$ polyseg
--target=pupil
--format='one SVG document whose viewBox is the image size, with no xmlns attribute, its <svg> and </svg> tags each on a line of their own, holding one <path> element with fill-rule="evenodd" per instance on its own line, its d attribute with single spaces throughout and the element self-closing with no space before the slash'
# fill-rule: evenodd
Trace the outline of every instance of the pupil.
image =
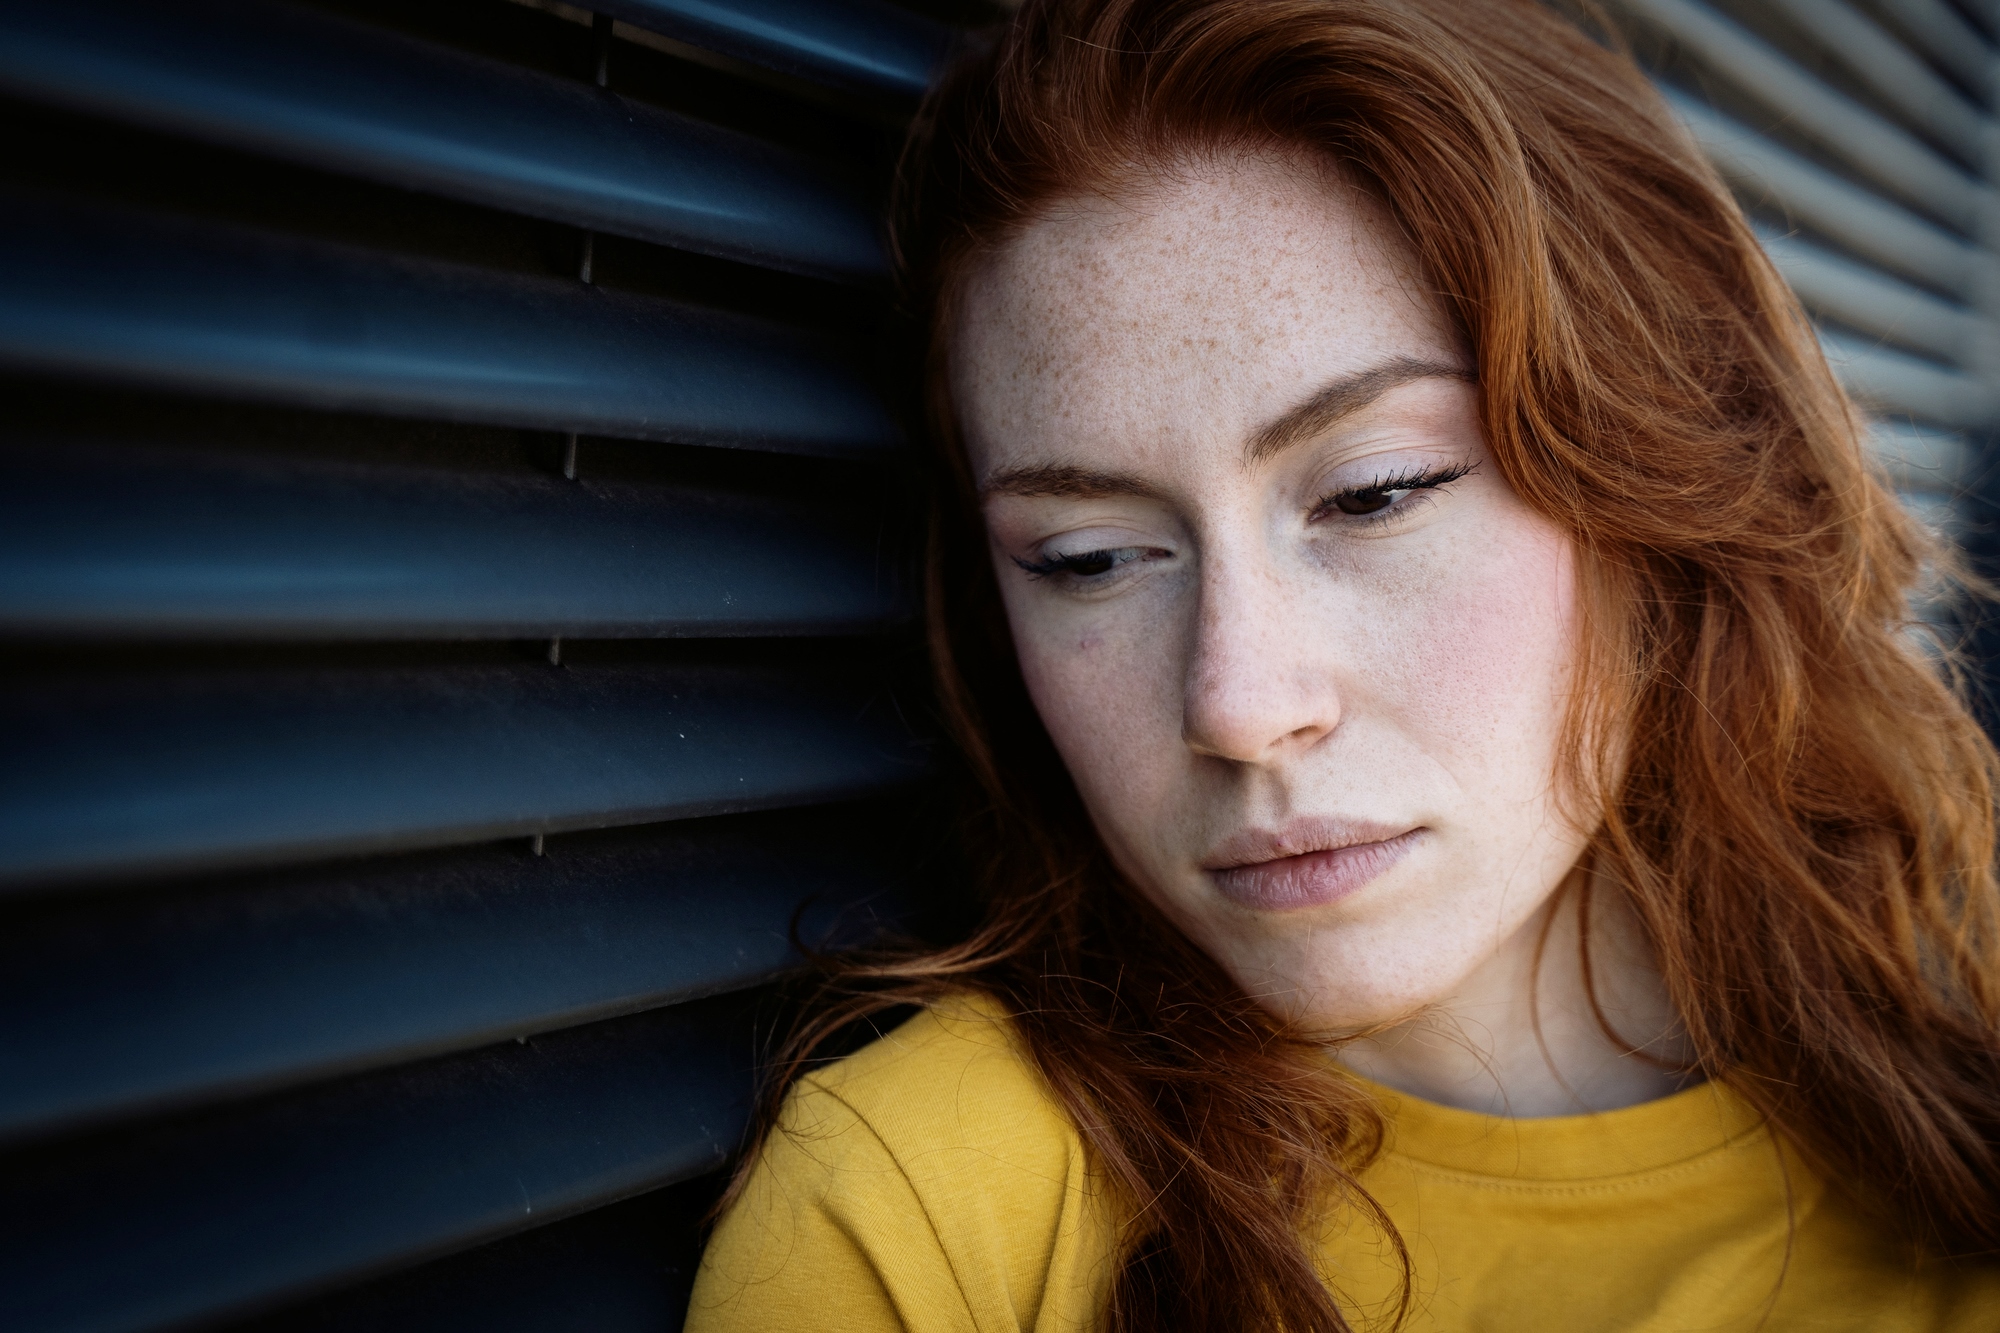
<svg viewBox="0 0 2000 1333">
<path fill-rule="evenodd" d="M 1368 490 L 1337 498 L 1335 504 L 1340 511 L 1352 515 L 1363 515 L 1377 512 L 1390 506 L 1394 492 L 1383 490 Z"/>
<path fill-rule="evenodd" d="M 1110 551 L 1096 551 L 1073 557 L 1069 562 L 1072 572 L 1084 575 L 1096 575 L 1109 571 L 1115 564 L 1115 553 Z"/>
</svg>

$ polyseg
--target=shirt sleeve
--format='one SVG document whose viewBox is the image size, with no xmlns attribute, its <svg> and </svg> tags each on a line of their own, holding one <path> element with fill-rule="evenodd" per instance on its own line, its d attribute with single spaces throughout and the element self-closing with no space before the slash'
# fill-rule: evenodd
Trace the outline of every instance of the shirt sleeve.
<svg viewBox="0 0 2000 1333">
<path fill-rule="evenodd" d="M 752 1171 L 744 1191 L 721 1219 L 707 1246 L 695 1281 L 686 1324 L 687 1333 L 785 1333 L 837 1329 L 847 1333 L 976 1333 L 976 1325 L 922 1201 L 895 1157 L 868 1123 L 835 1093 L 807 1078 L 794 1088 Z"/>
</svg>

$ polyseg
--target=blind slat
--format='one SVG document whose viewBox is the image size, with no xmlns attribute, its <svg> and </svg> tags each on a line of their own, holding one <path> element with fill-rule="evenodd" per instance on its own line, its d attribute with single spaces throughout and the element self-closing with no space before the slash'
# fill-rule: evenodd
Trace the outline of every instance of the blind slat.
<svg viewBox="0 0 2000 1333">
<path fill-rule="evenodd" d="M 573 281 L 498 273 L 463 265 L 401 258 L 355 247 L 280 238 L 249 229 L 132 214 L 14 194 L 0 198 L 0 366 L 292 404 L 615 436 L 853 456 L 893 449 L 898 433 L 883 404 L 832 342 L 757 320 L 604 290 Z"/>
<path fill-rule="evenodd" d="M 1875 0 L 1876 7 L 1927 55 L 1947 69 L 1979 97 L 1990 102 L 1992 96 L 1993 74 L 1987 44 L 1977 31 L 1944 0 Z"/>
<path fill-rule="evenodd" d="M 1948 291 L 1969 291 L 1993 284 L 1993 258 L 1977 247 L 1795 154 L 1694 100 L 1669 89 L 1661 90 L 1718 171 L 1752 202 L 1773 205 L 1826 236 L 1885 267 Z"/>
<path fill-rule="evenodd" d="M 877 0 L 598 0 L 591 7 L 637 26 L 778 71 L 830 84 L 914 98 L 922 94 L 947 47 L 949 31 L 917 15 Z"/>
<path fill-rule="evenodd" d="M 1832 367 L 1850 393 L 1877 410 L 1909 414 L 1921 420 L 1958 428 L 1984 428 L 1994 423 L 2000 397 L 1991 381 L 1947 369 L 1927 361 L 1843 335 L 1822 332 L 1821 341 Z"/>
<path fill-rule="evenodd" d="M 66 4 L 0 3 L 0 89 L 22 96 L 425 192 L 772 267 L 851 279 L 880 277 L 886 268 L 874 220 L 862 200 L 811 164 L 761 142 L 577 83 L 516 68 L 265 0 L 194 0 L 166 7 L 141 0 L 89 0 Z"/>
<path fill-rule="evenodd" d="M 1865 17 L 1843 0 L 1760 0 L 1784 14 L 1882 99 L 1945 145 L 1964 164 L 1978 171 L 1985 154 L 1985 119 L 1978 108 L 1874 22 Z"/>
<path fill-rule="evenodd" d="M 276 862 L 647 822 L 856 797 L 917 777 L 922 767 L 891 702 L 865 680 L 842 682 L 830 663 L 813 670 L 725 666 L 338 667 L 287 672 L 262 668 L 18 678 L 0 702 L 0 730 L 10 737 L 10 763 L 0 770 L 0 885 Z"/>
<path fill-rule="evenodd" d="M 33 1147 L 0 1161 L 0 1327 L 50 1333 L 131 1333 L 224 1314 L 486 1240 L 713 1169 L 734 1145 L 743 1121 L 752 1049 L 740 1000 L 722 998 L 624 1018 L 267 1098 L 197 1118 L 173 1119 L 59 1148 Z"/>
<path fill-rule="evenodd" d="M 1737 25 L 1692 0 L 1616 0 L 1619 6 L 1665 33 L 1749 97 L 1757 99 L 1788 126 L 1808 136 L 1870 180 L 1922 208 L 1967 235 L 1976 235 L 1991 190 L 1911 135 L 1812 77 L 1787 57 Z"/>
<path fill-rule="evenodd" d="M 1882 335 L 1890 340 L 1949 361 L 1964 369 L 1978 370 L 1995 364 L 1996 333 L 1994 322 L 1965 307 L 1936 297 L 1824 248 L 1789 236 L 1767 233 L 1762 236 L 1764 247 L 1781 273 L 1808 308 L 1865 332 Z"/>
<path fill-rule="evenodd" d="M 590 479 L 582 481 L 323 462 L 282 462 L 131 444 L 0 438 L 0 629 L 28 634 L 281 638 L 643 637 L 854 633 L 885 627 L 905 611 L 878 554 L 879 534 L 865 509 L 674 486 L 618 485 Z"/>
<path fill-rule="evenodd" d="M 680 1328 L 698 1266 L 702 1220 L 713 1194 L 705 1181 L 692 1181 L 567 1219 L 262 1317 L 226 1325 L 228 1333 L 669 1333 Z"/>
<path fill-rule="evenodd" d="M 744 987 L 797 960 L 790 945 L 796 912 L 800 939 L 821 944 L 836 923 L 850 939 L 873 922 L 889 872 L 877 845 L 891 840 L 878 815 L 844 806 L 558 840 L 539 858 L 519 844 L 460 849 L 351 865 L 277 872 L 150 896 L 107 919 L 100 903 L 62 900 L 12 919 L 0 943 L 0 1139 L 158 1111 L 397 1063 Z M 105 1002 L 138 992 L 145 1004 Z"/>
<path fill-rule="evenodd" d="M 1916 426 L 1909 421 L 1876 422 L 1868 437 L 1869 450 L 1886 470 L 1893 485 L 1901 492 L 1957 497 L 1978 480 L 1979 452 L 1963 435 Z"/>
</svg>

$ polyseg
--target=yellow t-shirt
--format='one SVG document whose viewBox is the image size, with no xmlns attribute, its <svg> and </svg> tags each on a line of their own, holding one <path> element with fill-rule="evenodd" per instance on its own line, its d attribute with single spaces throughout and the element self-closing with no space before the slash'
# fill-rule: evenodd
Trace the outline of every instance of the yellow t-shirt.
<svg viewBox="0 0 2000 1333">
<path fill-rule="evenodd" d="M 1594 1115 L 1518 1121 L 1455 1110 L 1380 1089 L 1391 1128 L 1390 1148 L 1362 1178 L 1407 1239 L 1416 1269 L 1412 1330 L 1533 1331 L 1810 1330 L 2000 1331 L 2000 1269 L 1916 1267 L 1904 1252 L 1787 1154 L 1795 1227 L 1789 1230 L 1779 1147 L 1749 1107 L 1723 1089 L 1704 1085 L 1645 1105 Z M 687 1326 L 691 1333 L 886 1330 L 1043 1333 L 1096 1327 L 1114 1269 L 1119 1209 L 1088 1167 L 1080 1139 L 1021 1054 L 1011 1025 L 991 1002 L 968 998 L 925 1012 L 862 1051 L 803 1080 L 793 1092 L 743 1196 L 717 1226 L 696 1281 Z M 1397 1275 L 1380 1236 L 1350 1219 L 1324 1238 L 1324 1264 L 1353 1319 L 1364 1328 L 1392 1297 Z"/>
</svg>

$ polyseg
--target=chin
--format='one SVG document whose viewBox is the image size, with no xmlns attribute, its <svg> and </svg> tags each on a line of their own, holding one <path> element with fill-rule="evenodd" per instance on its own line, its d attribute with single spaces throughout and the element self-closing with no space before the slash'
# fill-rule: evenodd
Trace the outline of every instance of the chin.
<svg viewBox="0 0 2000 1333">
<path fill-rule="evenodd" d="M 1400 919 L 1390 929 L 1372 928 L 1376 923 L 1338 920 L 1334 911 L 1263 915 L 1250 922 L 1238 920 L 1221 930 L 1196 933 L 1197 942 L 1223 965 L 1243 989 L 1273 1013 L 1316 1030 L 1339 1032 L 1395 1025 L 1460 995 L 1494 942 L 1474 931 L 1456 935 L 1423 919 Z"/>
</svg>

